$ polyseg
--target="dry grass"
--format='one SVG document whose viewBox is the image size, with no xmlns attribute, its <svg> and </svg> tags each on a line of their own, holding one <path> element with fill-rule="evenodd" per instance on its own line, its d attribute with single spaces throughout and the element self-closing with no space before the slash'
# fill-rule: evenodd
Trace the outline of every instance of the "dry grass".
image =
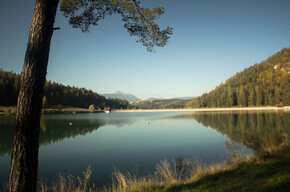
<svg viewBox="0 0 290 192">
<path fill-rule="evenodd" d="M 211 175 L 236 168 L 240 162 L 251 160 L 253 158 L 249 155 L 245 155 L 240 154 L 236 156 L 234 160 L 231 160 L 231 163 L 227 162 L 207 166 L 197 157 L 191 160 L 188 160 L 180 157 L 170 163 L 169 161 L 165 159 L 156 165 L 156 171 L 154 172 L 154 176 L 138 177 L 138 174 L 128 173 L 130 172 L 123 173 L 115 169 L 113 176 L 113 181 L 112 188 L 106 191 L 118 192 L 131 191 L 143 192 L 148 191 L 154 191 L 154 189 L 166 188 L 172 186 L 190 183 L 199 179 L 207 175 Z"/>
<path fill-rule="evenodd" d="M 94 184 L 91 184 L 90 181 L 92 170 L 90 166 L 89 166 L 85 172 L 83 172 L 83 177 L 75 177 L 69 173 L 66 177 L 66 175 L 59 174 L 57 181 L 49 183 L 49 184 L 44 180 L 40 181 L 38 187 L 38 191 L 43 192 L 81 192 L 94 191 L 96 190 Z"/>
<path fill-rule="evenodd" d="M 111 187 L 101 189 L 103 190 L 101 191 L 107 192 L 136 191 L 141 192 L 152 191 L 163 186 L 158 180 L 156 176 L 149 176 L 139 177 L 138 175 L 138 171 L 136 172 L 131 173 L 127 171 L 128 172 L 122 172 L 116 169 L 115 169 L 112 175 L 112 183 Z"/>
</svg>

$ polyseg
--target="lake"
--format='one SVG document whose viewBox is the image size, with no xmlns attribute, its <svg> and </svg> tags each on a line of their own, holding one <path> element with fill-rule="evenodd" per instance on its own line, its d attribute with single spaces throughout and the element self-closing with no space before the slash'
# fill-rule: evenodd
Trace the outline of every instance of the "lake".
<svg viewBox="0 0 290 192">
<path fill-rule="evenodd" d="M 257 151 L 264 145 L 268 143 L 278 144 L 282 142 L 283 138 L 288 136 L 290 132 L 290 113 L 285 111 L 269 112 L 246 111 L 242 112 L 150 112 L 128 113 L 115 113 L 105 114 L 101 113 L 85 114 L 43 115 L 41 121 L 40 145 L 39 154 L 39 178 L 55 179 L 59 173 L 70 173 L 78 177 L 91 164 L 93 171 L 93 179 L 97 186 L 102 186 L 111 181 L 110 176 L 114 167 L 120 170 L 134 170 L 138 168 L 140 177 L 154 172 L 156 164 L 165 159 L 170 160 L 180 157 L 191 159 L 195 157 L 201 158 L 204 163 L 209 164 L 225 161 L 226 157 L 226 151 L 225 142 L 235 141 L 241 143 L 241 147 L 245 147 L 245 152 L 250 153 Z M 10 164 L 10 153 L 14 123 L 14 117 L 0 116 L 0 183 L 7 182 Z"/>
</svg>

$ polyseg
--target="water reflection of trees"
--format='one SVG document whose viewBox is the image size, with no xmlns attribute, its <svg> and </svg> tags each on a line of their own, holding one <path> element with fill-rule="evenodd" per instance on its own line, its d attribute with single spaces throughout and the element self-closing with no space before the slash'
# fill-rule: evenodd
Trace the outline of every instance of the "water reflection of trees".
<svg viewBox="0 0 290 192">
<path fill-rule="evenodd" d="M 5 154 L 6 153 L 10 153 L 11 148 L 12 144 L 12 138 L 13 134 L 14 124 L 15 119 L 12 117 L 0 117 L 0 156 Z"/>
<path fill-rule="evenodd" d="M 248 147 L 258 151 L 268 144 L 275 145 L 280 145 L 284 138 L 289 136 L 290 130 L 290 113 L 282 112 L 278 113 L 272 112 L 211 112 L 205 112 L 203 113 L 193 113 L 187 115 L 205 126 L 210 127 L 215 129 L 221 133 L 226 135 L 234 141 L 242 143 Z"/>
<path fill-rule="evenodd" d="M 144 121 L 163 120 L 175 118 L 190 118 L 194 119 L 205 126 L 213 128 L 223 134 L 225 134 L 234 141 L 241 142 L 248 147 L 258 151 L 260 149 L 269 144 L 278 145 L 283 142 L 283 138 L 287 137 L 290 132 L 290 113 L 282 112 L 277 113 L 273 112 L 257 112 L 252 111 L 248 112 L 201 112 L 178 115 L 177 116 L 172 114 L 164 116 L 159 116 L 155 117 L 153 116 L 133 118 L 115 118 L 85 119 L 57 118 L 55 119 L 45 118 L 41 120 L 40 146 L 49 144 L 67 138 L 72 138 L 79 135 L 84 135 L 92 132 L 105 125 L 113 125 L 119 128 L 126 125 L 131 125 L 139 121 Z M 10 153 L 14 126 L 15 117 L 0 117 L 0 155 Z"/>
<path fill-rule="evenodd" d="M 88 133 L 90 133 L 96 130 L 100 127 L 104 125 L 104 123 L 98 122 L 100 121 L 90 119 L 86 120 L 76 120 L 78 119 L 72 120 L 64 120 L 60 119 L 58 120 L 41 120 L 41 131 L 40 135 L 39 140 L 40 145 L 47 145 L 54 142 L 57 142 L 66 138 L 72 138 L 79 135 L 84 135 Z"/>
<path fill-rule="evenodd" d="M 72 138 L 79 135 L 84 135 L 92 132 L 96 130 L 101 126 L 105 125 L 105 123 L 95 120 L 90 119 L 84 120 L 59 119 L 55 120 L 43 120 L 42 118 L 40 125 L 41 128 L 39 142 L 40 146 L 43 145 L 47 145 L 51 143 L 57 142 L 66 138 Z M 0 155 L 3 155 L 7 153 L 10 154 L 14 125 L 14 118 L 1 118 L 0 121 L 1 128 L 0 131 Z"/>
<path fill-rule="evenodd" d="M 120 118 L 122 119 L 114 118 L 108 118 L 90 119 L 86 118 L 82 119 L 78 116 L 78 118 L 67 116 L 64 117 L 60 116 L 55 117 L 55 116 L 51 117 L 47 116 L 47 118 L 42 118 L 40 122 L 40 135 L 39 142 L 40 146 L 43 145 L 47 145 L 51 143 L 57 142 L 66 138 L 72 138 L 79 135 L 84 135 L 92 132 L 96 130 L 100 127 L 106 125 L 112 125 L 118 128 L 120 128 L 126 125 L 131 125 L 139 121 L 144 119 L 140 118 Z M 0 122 L 0 155 L 3 155 L 7 153 L 10 154 L 14 125 L 15 121 L 15 117 L 12 116 L 8 117 L 1 117 Z"/>
</svg>

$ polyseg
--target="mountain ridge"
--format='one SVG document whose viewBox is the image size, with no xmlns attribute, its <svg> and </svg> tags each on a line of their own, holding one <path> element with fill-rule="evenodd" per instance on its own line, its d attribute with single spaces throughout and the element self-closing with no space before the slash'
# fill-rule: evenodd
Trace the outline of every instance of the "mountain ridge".
<svg viewBox="0 0 290 192">
<path fill-rule="evenodd" d="M 134 95 L 130 93 L 125 93 L 121 91 L 117 91 L 117 92 L 110 94 L 108 93 L 104 94 L 100 94 L 103 96 L 107 98 L 107 99 L 114 98 L 112 99 L 116 98 L 119 99 L 124 100 L 124 99 L 130 102 L 135 101 L 140 101 L 141 99 Z"/>
</svg>

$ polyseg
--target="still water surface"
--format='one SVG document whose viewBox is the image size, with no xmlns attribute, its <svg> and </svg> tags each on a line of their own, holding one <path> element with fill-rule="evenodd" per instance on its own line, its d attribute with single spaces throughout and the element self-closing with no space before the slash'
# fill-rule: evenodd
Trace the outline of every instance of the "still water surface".
<svg viewBox="0 0 290 192">
<path fill-rule="evenodd" d="M 39 157 L 39 178 L 55 179 L 59 173 L 71 173 L 79 176 L 90 164 L 93 169 L 93 179 L 99 187 L 111 181 L 110 176 L 114 167 L 121 170 L 134 170 L 137 166 L 140 175 L 146 175 L 154 172 L 156 164 L 165 159 L 171 160 L 180 157 L 189 158 L 200 157 L 204 163 L 209 164 L 224 161 L 226 156 L 225 142 L 234 141 L 242 143 L 248 153 L 260 148 L 264 144 L 269 142 L 276 143 L 282 142 L 280 138 L 290 133 L 290 113 L 282 112 L 201 112 L 192 113 L 176 112 L 150 112 L 145 113 L 78 114 L 62 115 L 42 115 L 41 126 Z M 10 151 L 12 139 L 12 130 L 14 126 L 14 117 L 2 117 L 0 119 L 0 183 L 7 182 L 8 178 L 10 162 Z"/>
</svg>

